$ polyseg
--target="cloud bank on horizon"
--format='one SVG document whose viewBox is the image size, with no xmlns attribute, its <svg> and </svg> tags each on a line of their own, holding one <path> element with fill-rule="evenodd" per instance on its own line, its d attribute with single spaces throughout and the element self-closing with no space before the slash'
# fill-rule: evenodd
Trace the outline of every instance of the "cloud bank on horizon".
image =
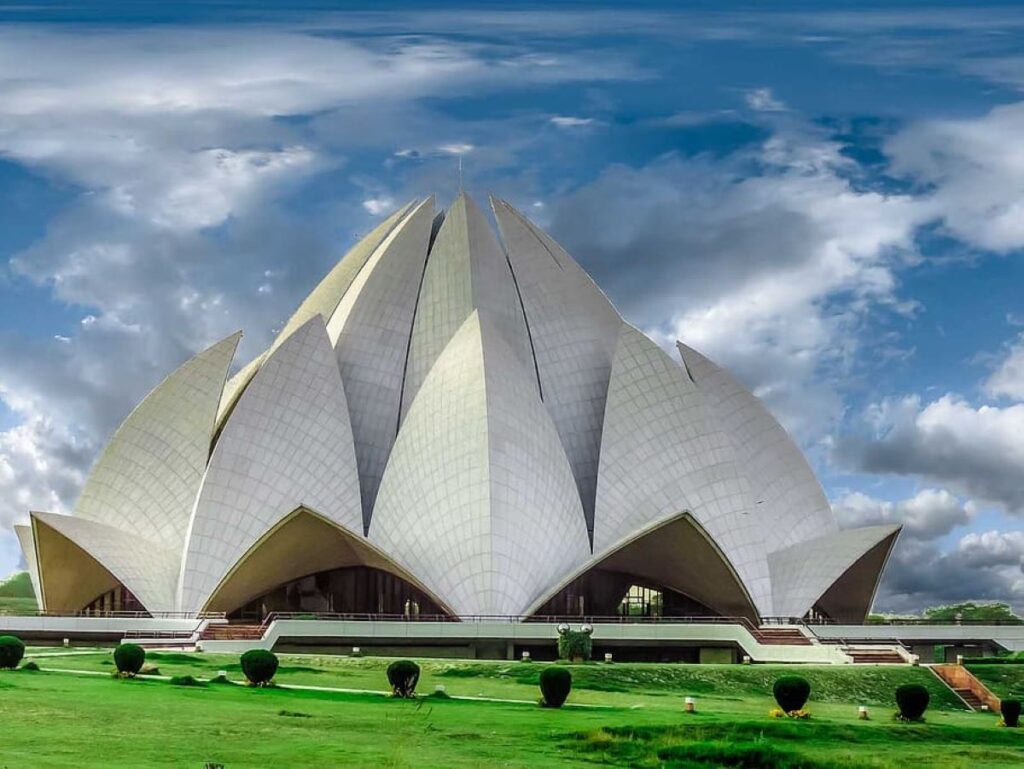
<svg viewBox="0 0 1024 769">
<path fill-rule="evenodd" d="M 354 239 L 404 200 L 432 192 L 454 197 L 461 158 L 467 189 L 506 197 L 544 226 L 588 269 L 626 316 L 668 346 L 678 337 L 729 367 L 767 403 L 806 448 L 844 526 L 897 521 L 906 525 L 875 607 L 898 612 L 963 599 L 1004 600 L 1024 610 L 1024 143 L 1024 17 L 1002 8 L 912 10 L 889 5 L 863 11 L 669 12 L 658 7 L 594 12 L 568 7 L 539 11 L 407 11 L 149 19 L 119 18 L 117 9 L 83 18 L 0 10 L 0 442 L 0 574 L 17 569 L 20 554 L 9 527 L 33 509 L 68 512 L 93 459 L 121 418 L 162 377 L 193 352 L 240 327 L 247 333 L 238 359 L 264 348 L 295 305 Z"/>
</svg>

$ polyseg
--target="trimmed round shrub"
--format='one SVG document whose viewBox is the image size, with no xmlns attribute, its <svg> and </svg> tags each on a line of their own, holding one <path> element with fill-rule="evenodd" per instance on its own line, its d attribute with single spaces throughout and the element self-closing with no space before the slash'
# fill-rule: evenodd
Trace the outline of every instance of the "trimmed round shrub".
<svg viewBox="0 0 1024 769">
<path fill-rule="evenodd" d="M 279 661 L 276 655 L 269 650 L 261 649 L 252 649 L 242 654 L 240 660 L 242 671 L 249 682 L 255 686 L 267 686 L 272 680 L 279 666 Z"/>
<path fill-rule="evenodd" d="M 930 694 L 924 686 L 919 684 L 905 684 L 898 687 L 895 692 L 895 697 L 899 710 L 899 715 L 902 719 L 912 721 L 920 721 L 930 701 Z"/>
<path fill-rule="evenodd" d="M 12 669 L 17 667 L 24 655 L 25 645 L 19 638 L 9 635 L 0 636 L 0 668 Z"/>
<path fill-rule="evenodd" d="M 1021 704 L 1020 700 L 1014 699 L 1003 699 L 1000 704 L 1000 710 L 1004 724 L 1008 727 L 1018 727 L 1021 710 Z"/>
<path fill-rule="evenodd" d="M 129 643 L 123 643 L 116 647 L 113 654 L 114 662 L 118 671 L 121 675 L 130 677 L 136 675 L 141 670 L 145 660 L 145 650 L 140 645 Z"/>
<path fill-rule="evenodd" d="M 35 672 L 41 671 L 39 665 L 34 661 L 29 661 L 23 665 L 20 669 L 24 671 Z"/>
<path fill-rule="evenodd" d="M 386 672 L 388 681 L 392 688 L 393 697 L 410 698 L 414 697 L 416 687 L 420 674 L 420 668 L 415 662 L 408 660 L 396 660 L 389 665 Z"/>
<path fill-rule="evenodd" d="M 591 659 L 592 653 L 592 639 L 590 633 L 570 630 L 559 635 L 558 642 L 558 651 L 560 659 L 571 661 L 587 661 Z"/>
<path fill-rule="evenodd" d="M 773 695 L 780 708 L 786 713 L 802 710 L 808 699 L 811 691 L 810 683 L 805 679 L 799 676 L 790 675 L 777 678 L 773 688 Z"/>
<path fill-rule="evenodd" d="M 568 669 L 558 666 L 551 666 L 544 669 L 540 674 L 539 683 L 542 695 L 541 703 L 544 707 L 559 708 L 564 704 L 569 695 L 572 685 L 572 675 Z"/>
</svg>

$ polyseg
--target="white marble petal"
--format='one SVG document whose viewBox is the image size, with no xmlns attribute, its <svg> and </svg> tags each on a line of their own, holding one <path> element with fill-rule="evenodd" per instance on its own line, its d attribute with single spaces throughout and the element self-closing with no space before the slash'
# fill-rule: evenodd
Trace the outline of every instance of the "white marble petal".
<svg viewBox="0 0 1024 769">
<path fill-rule="evenodd" d="M 604 295 L 566 252 L 507 203 L 492 198 L 492 205 L 521 295 L 538 368 L 543 401 L 552 418 L 566 452 L 578 486 L 588 529 L 592 533 L 601 433 L 607 389 L 621 318 Z"/>
<path fill-rule="evenodd" d="M 175 607 L 175 587 L 177 578 L 178 552 L 135 534 L 107 525 L 78 517 L 41 512 L 32 512 L 33 525 L 42 524 L 51 528 L 72 542 L 94 559 L 123 585 L 151 612 L 173 611 Z"/>
<path fill-rule="evenodd" d="M 703 395 L 678 364 L 650 339 L 628 324 L 623 324 L 611 373 L 600 456 L 593 551 L 598 558 L 642 530 L 687 511 L 702 525 L 735 568 L 761 613 L 771 613 L 771 594 L 762 529 L 753 513 L 750 487 L 737 462 L 733 446 L 704 402 Z"/>
<path fill-rule="evenodd" d="M 157 386 L 127 417 L 110 440 L 91 472 L 75 507 L 75 515 L 115 527 L 177 552 L 181 549 L 194 500 L 208 459 L 217 411 L 229 366 L 240 337 L 239 331 L 189 360 Z"/>
<path fill-rule="evenodd" d="M 182 569 L 180 606 L 187 611 L 200 609 L 231 568 L 267 531 L 301 504 L 353 532 L 361 532 L 362 518 L 353 438 L 344 389 L 322 317 L 317 315 L 293 333 L 264 363 L 234 408 L 218 440 L 196 504 Z"/>
<path fill-rule="evenodd" d="M 457 332 L 431 370 L 410 409 L 385 473 L 370 533 L 371 541 L 393 557 L 461 615 L 518 615 L 588 557 L 587 535 L 575 484 L 558 437 L 531 381 L 531 372 L 516 358 L 495 322 L 482 312 L 474 312 Z"/>
<path fill-rule="evenodd" d="M 368 530 L 379 483 L 398 430 L 403 380 L 417 298 L 426 259 L 433 220 L 433 199 L 429 198 L 412 208 L 375 250 L 357 275 L 328 321 L 327 328 L 336 353 L 349 405 L 362 493 L 364 531 Z"/>
<path fill-rule="evenodd" d="M 725 371 L 705 357 L 682 343 L 678 343 L 678 348 L 688 372 L 703 394 L 721 427 L 731 438 L 740 464 L 749 480 L 759 520 L 762 524 L 766 551 L 770 552 L 804 540 L 835 532 L 838 528 L 827 499 L 805 458 L 787 433 L 757 398 Z"/>
<path fill-rule="evenodd" d="M 41 592 L 39 581 L 39 572 L 34 539 L 31 525 L 15 525 L 14 529 L 22 551 L 30 578 L 37 607 L 42 608 Z"/>
<path fill-rule="evenodd" d="M 837 580 L 860 558 L 885 539 L 893 537 L 901 528 L 897 525 L 878 525 L 838 531 L 798 543 L 769 554 L 775 612 L 778 617 L 803 617 L 826 591 Z"/>
<path fill-rule="evenodd" d="M 432 366 L 451 338 L 474 309 L 481 309 L 489 314 L 517 357 L 528 370 L 536 370 L 522 308 L 508 261 L 483 213 L 467 195 L 461 193 L 447 212 L 431 248 L 419 295 L 405 376 L 402 409 L 403 419 Z"/>
</svg>

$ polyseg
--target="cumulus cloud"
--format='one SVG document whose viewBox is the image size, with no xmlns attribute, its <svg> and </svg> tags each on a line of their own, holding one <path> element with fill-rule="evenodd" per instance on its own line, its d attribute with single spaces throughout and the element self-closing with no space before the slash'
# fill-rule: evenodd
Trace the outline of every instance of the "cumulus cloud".
<svg viewBox="0 0 1024 769">
<path fill-rule="evenodd" d="M 983 386 L 984 391 L 991 397 L 1004 397 L 1024 402 L 1024 335 L 1020 335 L 1009 348 L 1007 354 L 996 369 L 985 382 Z"/>
<path fill-rule="evenodd" d="M 841 525 L 847 527 L 897 523 L 903 525 L 903 538 L 911 537 L 922 540 L 932 540 L 950 533 L 953 529 L 970 523 L 976 512 L 974 504 L 969 501 L 963 502 L 947 490 L 931 489 L 922 489 L 913 497 L 896 502 L 878 499 L 858 492 L 850 493 L 833 502 L 832 507 Z"/>
<path fill-rule="evenodd" d="M 900 613 L 918 612 L 925 607 L 964 601 L 996 601 L 1009 603 L 1019 612 L 1024 610 L 1024 574 L 1020 560 L 1021 548 L 1019 532 L 1002 533 L 993 531 L 982 534 L 966 534 L 952 551 L 942 552 L 934 543 L 911 539 L 900 540 L 890 559 L 875 604 L 875 611 Z"/>
<path fill-rule="evenodd" d="M 884 148 L 891 161 L 891 172 L 911 179 L 922 190 L 921 199 L 952 235 L 980 248 L 1003 252 L 1024 247 L 1024 102 L 994 108 L 984 116 L 952 120 L 931 119 L 911 125 L 888 140 Z"/>
<path fill-rule="evenodd" d="M 970 496 L 996 504 L 1012 514 L 1024 514 L 1024 420 L 1024 403 L 1007 406 L 973 406 L 957 395 L 949 394 L 925 404 L 916 396 L 887 400 L 869 407 L 864 418 L 871 430 L 840 437 L 834 448 L 834 456 L 841 465 L 869 473 L 912 476 L 943 484 Z"/>
<path fill-rule="evenodd" d="M 641 169 L 613 165 L 598 180 L 551 204 L 550 227 L 555 236 L 585 263 L 629 318 L 669 345 L 677 338 L 707 353 L 739 375 L 793 429 L 805 436 L 820 436 L 841 410 L 836 380 L 855 352 L 856 333 L 868 310 L 897 305 L 894 272 L 914 251 L 913 234 L 926 215 L 911 196 L 884 194 L 856 187 L 849 177 L 854 168 L 839 145 L 811 132 L 781 126 L 765 142 L 722 161 L 668 155 Z"/>
</svg>

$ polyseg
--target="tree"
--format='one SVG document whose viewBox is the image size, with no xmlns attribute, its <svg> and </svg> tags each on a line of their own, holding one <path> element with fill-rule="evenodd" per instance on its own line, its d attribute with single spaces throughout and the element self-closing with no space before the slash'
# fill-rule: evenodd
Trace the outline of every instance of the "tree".
<svg viewBox="0 0 1024 769">
<path fill-rule="evenodd" d="M 923 616 L 928 620 L 936 622 L 951 623 L 959 621 L 977 623 L 1024 624 L 1024 619 L 1016 615 L 1007 603 L 984 603 L 965 602 L 953 605 L 933 607 L 926 609 Z"/>
</svg>

